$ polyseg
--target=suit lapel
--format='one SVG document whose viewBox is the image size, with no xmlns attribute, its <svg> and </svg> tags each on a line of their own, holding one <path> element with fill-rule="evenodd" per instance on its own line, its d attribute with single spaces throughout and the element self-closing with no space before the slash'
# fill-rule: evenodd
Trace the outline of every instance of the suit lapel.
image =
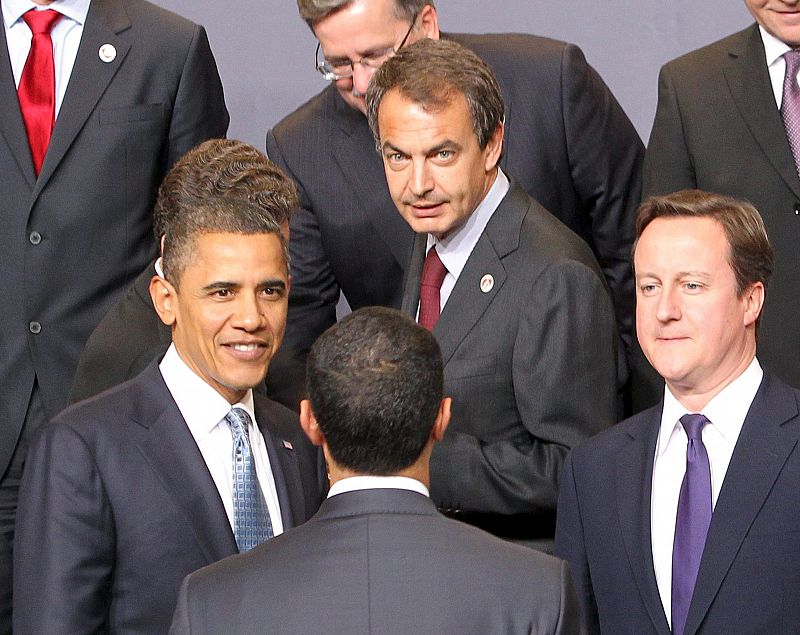
<svg viewBox="0 0 800 635">
<path fill-rule="evenodd" d="M 738 40 L 738 44 L 729 51 L 729 62 L 723 71 L 734 102 L 750 131 L 771 164 L 795 195 L 800 199 L 800 182 L 779 112 L 776 107 L 762 42 L 758 28 L 754 26 Z"/>
<path fill-rule="evenodd" d="M 0 28 L 0 103 L 3 107 L 3 114 L 0 118 L 0 131 L 10 149 L 10 154 L 14 159 L 32 191 L 36 178 L 25 128 L 20 108 L 14 79 L 8 52 L 8 48 L 5 33 L 5 28 Z M 0 7 L 0 17 L 3 11 Z"/>
<path fill-rule="evenodd" d="M 661 601 L 654 572 L 651 531 L 651 504 L 652 478 L 655 447 L 659 428 L 662 405 L 639 415 L 645 419 L 645 426 L 629 427 L 630 442 L 617 456 L 616 502 L 622 535 L 630 566 L 636 580 L 640 595 L 657 632 L 668 635 L 670 631 Z"/>
<path fill-rule="evenodd" d="M 200 451 L 164 383 L 155 361 L 144 371 L 142 378 L 150 395 L 145 395 L 140 412 L 134 414 L 134 419 L 149 431 L 138 447 L 145 459 L 158 476 L 188 520 L 199 546 L 210 564 L 238 552 L 233 533 L 221 499 Z"/>
<path fill-rule="evenodd" d="M 684 632 L 689 635 L 697 631 L 717 594 L 752 524 L 763 505 L 789 456 L 797 444 L 797 427 L 790 430 L 782 425 L 799 415 L 793 392 L 783 385 L 772 381 L 766 375 L 747 415 L 728 468 L 713 515 Z"/>
<path fill-rule="evenodd" d="M 409 250 L 413 233 L 411 229 L 391 202 L 382 162 L 375 149 L 375 144 L 364 115 L 348 106 L 338 95 L 334 94 L 337 124 L 332 127 L 332 148 L 336 149 L 334 156 L 346 179 L 355 198 L 359 199 L 374 233 L 382 237 L 384 243 L 404 271 L 409 259 Z"/>
<path fill-rule="evenodd" d="M 40 174 L 35 187 L 35 196 L 42 190 L 55 171 L 123 62 L 130 49 L 130 44 L 117 35 L 131 26 L 121 0 L 93 0 L 90 6 L 73 69 Z M 98 53 L 100 47 L 105 44 L 113 45 L 117 53 L 113 61 L 107 63 L 100 60 Z"/>
<path fill-rule="evenodd" d="M 418 308 L 422 269 L 425 257 L 425 251 L 427 243 L 427 234 L 416 234 L 414 240 L 412 248 L 412 254 L 405 274 L 403 298 L 402 303 L 402 311 L 413 318 L 416 318 L 417 308 Z"/>
<path fill-rule="evenodd" d="M 300 471 L 296 454 L 290 443 L 288 448 L 283 439 L 275 435 L 268 426 L 269 414 L 264 408 L 262 404 L 257 403 L 256 410 L 256 417 L 257 423 L 264 439 L 276 488 L 284 530 L 300 525 L 304 522 L 305 500 L 303 495 Z"/>
</svg>

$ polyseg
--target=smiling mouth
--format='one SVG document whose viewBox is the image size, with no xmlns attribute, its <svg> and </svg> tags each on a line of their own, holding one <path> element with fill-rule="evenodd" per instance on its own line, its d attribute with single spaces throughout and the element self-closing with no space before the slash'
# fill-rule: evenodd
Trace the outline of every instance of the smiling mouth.
<svg viewBox="0 0 800 635">
<path fill-rule="evenodd" d="M 260 359 L 265 352 L 269 350 L 269 345 L 264 342 L 254 342 L 252 343 L 236 343 L 226 344 L 225 346 L 231 353 L 233 357 L 242 361 L 254 361 Z"/>
</svg>

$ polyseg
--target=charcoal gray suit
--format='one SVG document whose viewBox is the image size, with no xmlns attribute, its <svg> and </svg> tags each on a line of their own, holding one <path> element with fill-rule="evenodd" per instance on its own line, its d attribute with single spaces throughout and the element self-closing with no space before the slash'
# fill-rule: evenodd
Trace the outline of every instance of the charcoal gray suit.
<svg viewBox="0 0 800 635">
<path fill-rule="evenodd" d="M 684 188 L 698 188 L 730 195 L 753 202 L 762 216 L 775 252 L 775 264 L 759 330 L 758 357 L 764 368 L 800 389 L 800 294 L 800 182 L 773 92 L 758 27 L 754 25 L 729 37 L 670 62 L 662 68 L 659 83 L 659 101 L 645 162 L 644 194 L 664 194 Z"/>
<path fill-rule="evenodd" d="M 431 462 L 431 496 L 443 510 L 512 538 L 552 538 L 560 469 L 569 449 L 616 421 L 617 335 L 612 306 L 600 271 L 587 245 L 524 192 L 513 180 L 510 189 L 492 216 L 467 261 L 432 332 L 443 350 L 445 394 L 453 398 L 451 423 L 442 442 L 434 447 Z M 416 317 L 427 234 L 416 236 L 403 297 L 403 311 Z M 480 283 L 487 274 L 493 277 L 493 286 L 486 292 Z"/>
<path fill-rule="evenodd" d="M 163 379 L 155 361 L 136 378 L 94 398 L 64 410 L 53 423 L 43 426 L 33 439 L 22 484 L 15 545 L 14 592 L 14 633 L 35 635 L 63 633 L 164 633 L 168 628 L 182 578 L 194 570 L 237 552 L 234 536 L 220 496 L 204 460 Z M 302 523 L 316 511 L 326 486 L 319 452 L 304 438 L 295 413 L 254 393 L 256 420 L 264 436 L 285 529 Z"/>
<path fill-rule="evenodd" d="M 467 635 L 559 634 L 574 635 L 581 632 L 575 599 L 566 565 L 557 559 L 494 538 L 485 533 L 441 516 L 427 497 L 412 491 L 382 489 L 341 493 L 326 500 L 311 521 L 241 556 L 230 558 L 195 573 L 184 581 L 171 631 L 173 635 L 280 633 L 287 635 L 320 632 L 374 635 L 404 633 L 457 633 Z"/>
</svg>

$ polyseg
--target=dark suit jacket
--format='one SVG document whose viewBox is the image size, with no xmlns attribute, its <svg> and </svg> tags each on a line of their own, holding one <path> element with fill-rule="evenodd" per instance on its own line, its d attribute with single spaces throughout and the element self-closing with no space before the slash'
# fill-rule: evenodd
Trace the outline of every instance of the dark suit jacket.
<svg viewBox="0 0 800 635">
<path fill-rule="evenodd" d="M 640 195 L 640 169 L 644 151 L 636 131 L 605 84 L 575 46 L 531 35 L 459 35 L 447 36 L 474 50 L 494 69 L 506 104 L 506 133 L 501 168 L 516 179 L 526 191 L 591 245 L 610 286 L 621 331 L 626 337 L 632 328 L 633 288 L 629 256 L 633 237 L 633 216 Z M 348 106 L 331 85 L 267 133 L 267 154 L 299 183 L 302 207 L 291 223 L 292 287 L 284 348 L 302 361 L 315 338 L 335 321 L 335 308 L 341 290 L 353 309 L 371 305 L 400 306 L 404 271 L 410 257 L 413 234 L 391 202 L 381 162 L 364 115 Z"/>
<path fill-rule="evenodd" d="M 616 421 L 616 331 L 611 303 L 597 264 L 586 244 L 527 195 L 518 184 L 514 184 L 492 216 L 461 273 L 433 331 L 443 353 L 445 393 L 453 398 L 451 423 L 442 442 L 434 448 L 431 463 L 431 495 L 442 508 L 507 515 L 532 513 L 551 518 L 556 506 L 559 471 L 569 449 Z M 405 288 L 402 310 L 416 316 L 427 234 L 417 236 Z M 494 286 L 484 294 L 479 285 L 485 274 L 493 276 Z M 553 524 L 545 530 L 530 527 L 530 535 L 553 535 Z"/>
<path fill-rule="evenodd" d="M 70 407 L 37 433 L 31 446 L 22 484 L 15 546 L 14 633 L 25 634 L 114 632 L 119 633 L 164 633 L 168 628 L 181 580 L 192 571 L 237 552 L 234 537 L 216 486 L 155 362 L 138 377 L 95 398 Z M 302 523 L 316 511 L 322 496 L 324 474 L 317 450 L 304 437 L 295 414 L 261 396 L 255 395 L 256 418 L 264 436 L 277 489 L 283 524 L 288 528 Z"/>
<path fill-rule="evenodd" d="M 800 433 L 799 392 L 766 374 L 744 423 L 716 503 L 687 620 L 685 635 L 733 633 L 795 633 L 800 623 L 800 495 L 800 449 L 796 448 Z M 651 493 L 653 462 L 662 408 L 661 404 L 615 426 L 572 452 L 564 468 L 559 502 L 556 553 L 571 562 L 579 597 L 588 615 L 591 631 L 623 635 L 670 634 L 656 585 L 651 544 Z"/>
<path fill-rule="evenodd" d="M 206 138 L 224 136 L 228 120 L 217 70 L 203 28 L 142 0 L 92 0 L 72 73 L 40 175 L 35 176 L 16 93 L 4 32 L 0 33 L 0 186 L 3 196 L 0 205 L 0 263 L 2 296 L 15 299 L 4 304 L 0 317 L 0 475 L 5 471 L 23 422 L 35 376 L 38 380 L 42 402 L 49 418 L 65 406 L 79 355 L 88 335 L 121 292 L 155 255 L 155 244 L 151 232 L 151 209 L 159 182 L 169 166 L 187 150 Z M 113 44 L 117 57 L 107 64 L 97 54 L 102 44 Z"/>
<path fill-rule="evenodd" d="M 748 200 L 758 208 L 764 220 L 776 258 L 759 332 L 759 359 L 764 367 L 800 389 L 800 296 L 797 291 L 800 286 L 800 183 L 771 86 L 762 41 L 755 25 L 720 41 L 671 62 L 662 68 L 659 83 L 659 99 L 645 164 L 645 194 L 663 194 L 685 188 L 698 188 L 722 193 Z"/>
<path fill-rule="evenodd" d="M 171 634 L 279 632 L 286 635 L 319 632 L 378 635 L 403 633 L 516 634 L 580 633 L 579 615 L 565 562 L 494 538 L 485 533 L 441 516 L 428 498 L 414 492 L 399 490 L 368 490 L 340 494 L 326 500 L 316 515 L 307 524 L 241 556 L 231 558 L 193 574 L 183 584 Z"/>
</svg>

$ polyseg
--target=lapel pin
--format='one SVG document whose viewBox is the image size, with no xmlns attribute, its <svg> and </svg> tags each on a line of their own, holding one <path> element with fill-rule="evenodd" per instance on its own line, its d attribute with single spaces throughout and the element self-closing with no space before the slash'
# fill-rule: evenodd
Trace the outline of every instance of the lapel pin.
<svg viewBox="0 0 800 635">
<path fill-rule="evenodd" d="M 115 47 L 111 44 L 106 43 L 102 45 L 99 49 L 98 54 L 101 61 L 105 63 L 109 63 L 113 61 L 116 57 L 116 51 Z"/>
<path fill-rule="evenodd" d="M 490 274 L 485 274 L 480 281 L 480 288 L 483 293 L 489 293 L 492 289 L 494 285 L 494 277 Z"/>
<path fill-rule="evenodd" d="M 282 442 L 284 447 L 289 450 L 293 450 L 293 446 L 291 442 L 287 440 L 283 440 Z"/>
</svg>

